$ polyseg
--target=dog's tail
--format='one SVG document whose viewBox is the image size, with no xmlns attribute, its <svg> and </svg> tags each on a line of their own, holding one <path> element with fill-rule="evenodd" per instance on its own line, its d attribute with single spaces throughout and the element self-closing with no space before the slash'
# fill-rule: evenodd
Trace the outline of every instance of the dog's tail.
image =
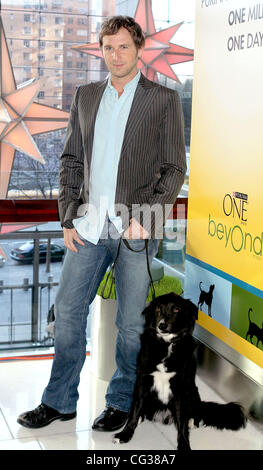
<svg viewBox="0 0 263 470">
<path fill-rule="evenodd" d="M 240 404 L 232 402 L 226 404 L 222 404 L 211 402 L 203 402 L 202 400 L 201 404 L 200 417 L 206 427 L 207 426 L 215 427 L 222 430 L 222 429 L 237 430 L 243 427 L 245 427 L 247 420 L 244 410 Z"/>
</svg>

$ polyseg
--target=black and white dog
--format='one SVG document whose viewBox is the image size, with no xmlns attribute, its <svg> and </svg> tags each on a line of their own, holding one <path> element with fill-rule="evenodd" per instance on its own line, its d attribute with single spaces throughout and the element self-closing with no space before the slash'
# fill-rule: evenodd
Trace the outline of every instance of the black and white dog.
<svg viewBox="0 0 263 470">
<path fill-rule="evenodd" d="M 157 420 L 167 424 L 173 423 L 177 426 L 178 435 L 177 442 L 178 450 L 190 450 L 189 435 L 189 430 L 193 425 L 198 426 L 202 421 L 205 426 L 211 426 L 221 429 L 237 430 L 246 425 L 246 418 L 241 406 L 235 403 L 221 404 L 201 401 L 197 387 L 195 383 L 196 365 L 194 356 L 195 344 L 192 334 L 198 314 L 198 309 L 192 302 L 170 292 L 157 298 L 142 312 L 145 317 L 145 327 L 141 337 L 141 346 L 137 363 L 137 379 L 134 391 L 133 401 L 126 425 L 121 432 L 114 435 L 113 443 L 126 443 L 131 439 L 140 419 Z"/>
</svg>

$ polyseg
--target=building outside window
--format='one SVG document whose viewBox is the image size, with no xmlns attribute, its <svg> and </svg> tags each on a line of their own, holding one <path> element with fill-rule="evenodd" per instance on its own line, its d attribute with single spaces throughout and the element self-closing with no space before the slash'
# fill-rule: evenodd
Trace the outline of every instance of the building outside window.
<svg viewBox="0 0 263 470">
<path fill-rule="evenodd" d="M 139 0 L 40 0 L 29 1 L 13 0 L 1 0 L 1 16 L 17 88 L 34 80 L 40 80 L 40 87 L 34 98 L 35 103 L 42 104 L 58 111 L 69 112 L 73 96 L 77 87 L 84 84 L 105 79 L 108 73 L 103 61 L 99 58 L 74 49 L 74 46 L 97 42 L 100 25 L 104 18 L 113 14 L 121 14 L 134 16 Z M 45 160 L 45 164 L 35 160 L 21 150 L 16 150 L 10 174 L 6 175 L 9 179 L 8 189 L 2 199 L 56 199 L 58 195 L 58 182 L 59 160 L 63 147 L 66 130 L 64 129 L 45 132 L 33 136 L 34 143 Z M 13 321 L 16 327 L 11 330 L 9 322 L 11 307 L 10 292 L 2 287 L 23 282 L 33 284 L 33 266 L 19 264 L 10 257 L 12 248 L 25 244 L 22 239 L 0 241 L 0 248 L 8 255 L 4 268 L 0 268 L 0 300 L 5 307 L 7 314 L 0 322 L 0 341 L 7 341 L 12 330 L 13 340 L 29 341 L 27 337 L 22 335 L 21 331 L 25 331 L 20 324 L 30 324 L 30 288 L 23 287 L 24 298 L 20 294 L 14 298 L 12 306 Z M 151 4 L 156 31 L 160 31 L 180 22 L 184 22 L 171 42 L 190 48 L 194 48 L 194 0 L 152 0 Z M 189 160 L 193 66 L 193 62 L 173 66 L 178 82 L 158 72 L 156 78 L 161 84 L 177 90 L 182 102 L 185 120 L 186 151 Z M 39 328 L 42 341 L 45 336 L 45 322 L 47 311 L 54 299 L 62 263 L 61 261 L 52 262 L 48 268 L 44 265 L 39 265 L 38 280 L 39 284 L 38 313 L 42 315 Z M 174 259 L 165 254 L 165 250 L 160 256 L 169 265 L 175 267 Z M 49 223 L 32 228 L 37 232 L 46 229 L 53 230 L 53 225 Z M 182 193 L 187 197 L 187 177 Z M 53 243 L 63 245 L 63 239 L 57 238 Z M 29 337 L 33 325 L 27 327 Z M 23 304 L 24 314 L 19 315 Z M 56 230 L 61 228 L 57 222 Z"/>
</svg>

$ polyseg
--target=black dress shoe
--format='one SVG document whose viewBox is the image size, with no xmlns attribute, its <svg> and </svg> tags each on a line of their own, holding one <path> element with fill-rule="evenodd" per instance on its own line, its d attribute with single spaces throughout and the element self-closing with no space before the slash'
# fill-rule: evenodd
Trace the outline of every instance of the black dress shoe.
<svg viewBox="0 0 263 470">
<path fill-rule="evenodd" d="M 114 408 L 108 407 L 110 408 L 105 409 L 95 420 L 93 424 L 92 429 L 99 431 L 114 431 L 122 427 L 126 422 L 128 415 L 128 413 L 123 411 L 118 410 Z"/>
<path fill-rule="evenodd" d="M 66 421 L 72 419 L 76 417 L 76 412 L 68 414 L 60 414 L 56 409 L 51 408 L 44 404 L 40 404 L 38 407 L 31 411 L 23 413 L 18 417 L 17 422 L 23 426 L 30 428 L 40 428 L 45 426 L 49 424 L 54 420 L 59 419 L 62 421 Z"/>
</svg>

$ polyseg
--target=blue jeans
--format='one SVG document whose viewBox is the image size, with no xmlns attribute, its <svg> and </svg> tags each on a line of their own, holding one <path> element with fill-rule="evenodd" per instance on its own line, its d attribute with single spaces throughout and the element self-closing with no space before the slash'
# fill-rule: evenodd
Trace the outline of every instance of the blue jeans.
<svg viewBox="0 0 263 470">
<path fill-rule="evenodd" d="M 62 413 L 71 413 L 76 410 L 80 373 L 86 357 L 86 329 L 89 306 L 94 299 L 101 281 L 108 267 L 115 260 L 120 239 L 115 237 L 101 238 L 96 246 L 85 240 L 85 246 L 77 245 L 78 253 L 67 250 L 60 279 L 60 283 L 55 303 L 55 353 L 49 382 L 43 393 L 42 402 Z M 106 406 L 110 406 L 126 412 L 130 409 L 136 377 L 136 362 L 140 344 L 140 335 L 143 329 L 144 322 L 141 312 L 145 307 L 150 281 L 147 267 L 145 250 L 137 253 L 130 251 L 122 241 L 120 247 L 120 251 L 115 270 L 117 309 L 116 323 L 118 330 L 116 345 L 116 370 L 108 386 L 106 394 Z M 159 240 L 149 239 L 149 263 L 157 253 Z M 130 247 L 139 251 L 146 243 L 142 240 L 128 240 Z"/>
</svg>

